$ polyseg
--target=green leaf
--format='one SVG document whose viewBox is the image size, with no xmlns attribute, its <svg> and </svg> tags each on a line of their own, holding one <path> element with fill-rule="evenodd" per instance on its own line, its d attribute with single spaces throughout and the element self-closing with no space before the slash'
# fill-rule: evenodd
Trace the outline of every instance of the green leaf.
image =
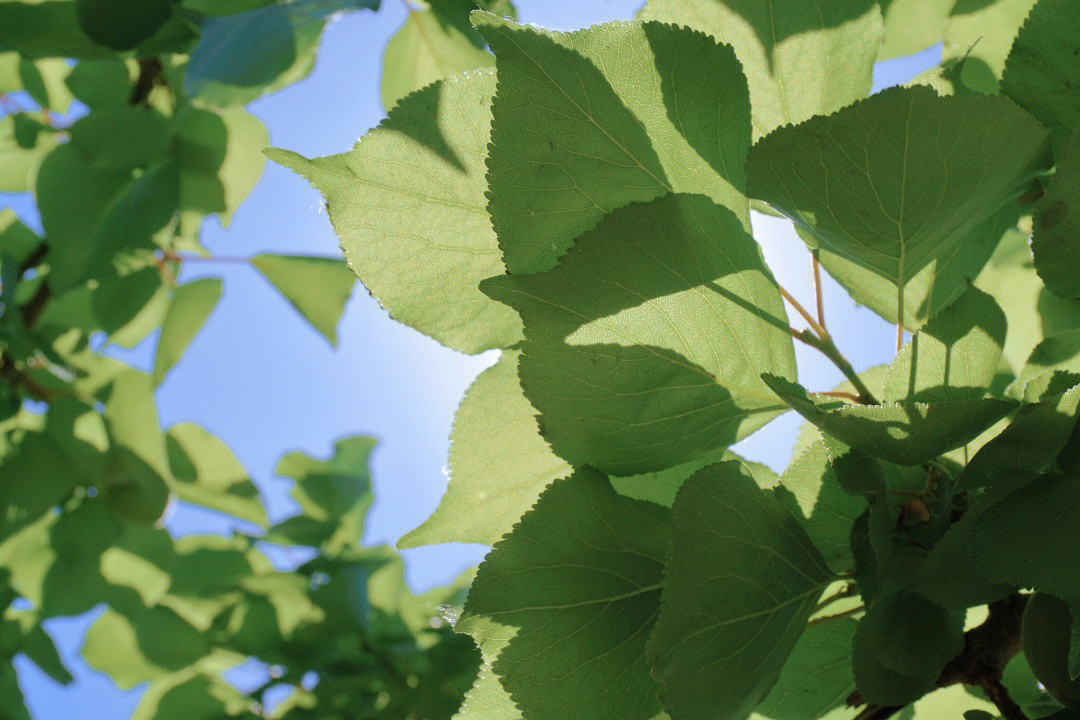
<svg viewBox="0 0 1080 720">
<path fill-rule="evenodd" d="M 26 114 L 0 116 L 0 188 L 0 192 L 25 192 L 32 189 L 39 168 L 43 161 L 59 144 L 59 138 L 53 129 Z"/>
<path fill-rule="evenodd" d="M 1035 271 L 1026 235 L 1015 230 L 1006 234 L 991 259 L 976 280 L 976 286 L 992 295 L 1006 314 L 1009 330 L 1003 354 L 1010 366 L 1015 369 L 1024 367 L 1035 346 L 1045 338 L 1069 329 L 1080 328 L 1080 300 L 1059 298 L 1049 292 Z"/>
<path fill-rule="evenodd" d="M 1006 475 L 1027 473 L 1036 474 L 1044 470 L 1065 447 L 1076 425 L 1080 410 L 1080 378 L 1072 378 L 1072 388 L 1066 392 L 1023 405 L 1009 425 L 998 435 L 985 444 L 971 459 L 957 480 L 958 490 L 967 491 L 992 485 L 996 479 Z"/>
<path fill-rule="evenodd" d="M 416 9 L 410 6 L 405 23 L 389 40 L 383 58 L 383 69 L 381 81 L 381 98 L 383 106 L 389 111 L 404 97 L 439 80 L 475 69 L 494 66 L 494 56 L 485 49 L 484 41 L 469 24 L 469 12 L 478 5 L 474 0 L 433 0 L 427 9 Z"/>
<path fill-rule="evenodd" d="M 801 526 L 777 499 L 760 488 L 740 463 L 722 463 L 705 468 L 683 485 L 672 511 L 673 538 L 668 557 L 661 612 L 647 650 L 668 711 L 674 720 L 698 717 L 743 718 L 764 699 L 779 677 L 783 664 L 793 650 L 820 595 L 833 576 Z"/>
<path fill-rule="evenodd" d="M 498 86 L 493 105 L 492 148 L 489 160 L 489 210 L 509 272 L 521 275 L 550 269 L 576 238 L 617 207 L 675 192 L 704 194 L 733 211 L 744 227 L 749 225 L 743 165 L 751 137 L 748 93 L 735 52 L 702 33 L 657 23 L 612 23 L 569 34 L 548 32 L 483 13 L 473 13 L 473 22 L 497 55 Z"/>
<path fill-rule="evenodd" d="M 466 393 L 454 420 L 449 457 L 450 479 L 446 494 L 435 512 L 419 527 L 401 539 L 397 545 L 404 549 L 435 543 L 470 542 L 492 545 L 509 531 L 552 481 L 570 475 L 572 467 L 556 455 L 539 433 L 534 410 L 522 392 L 517 377 L 520 351 L 507 350 L 495 365 L 482 373 Z"/>
<path fill-rule="evenodd" d="M 943 608 L 958 610 L 989 604 L 1012 594 L 1017 589 L 1012 584 L 992 582 L 979 570 L 971 549 L 972 531 L 978 513 L 976 509 L 969 509 L 959 522 L 952 525 L 937 541 L 915 571 L 910 582 L 911 589 Z"/>
<path fill-rule="evenodd" d="M 884 401 L 943 403 L 975 401 L 985 396 L 997 373 L 1006 334 L 1006 316 L 991 296 L 974 287 L 969 287 L 960 298 L 929 320 L 899 352 L 887 371 Z"/>
<path fill-rule="evenodd" d="M 854 568 L 854 559 L 850 545 L 850 538 L 856 519 L 867 510 L 868 505 L 865 499 L 842 488 L 830 462 L 829 454 L 824 443 L 818 439 L 794 458 L 780 477 L 775 493 L 800 523 L 830 568 L 836 573 L 848 573 Z"/>
<path fill-rule="evenodd" d="M 21 89 L 25 90 L 42 108 L 63 114 L 67 113 L 70 108 L 73 97 L 65 84 L 65 79 L 72 69 L 66 60 L 59 58 L 46 59 L 31 61 L 21 57 L 18 64 Z"/>
<path fill-rule="evenodd" d="M 74 0 L 80 26 L 91 39 L 100 44 L 117 50 L 130 50 L 154 35 L 172 13 L 176 0 Z"/>
<path fill-rule="evenodd" d="M 762 464 L 748 461 L 730 450 L 723 450 L 705 456 L 693 461 L 676 465 L 661 471 L 640 474 L 624 477 L 613 477 L 609 478 L 613 487 L 622 495 L 640 500 L 645 500 L 671 508 L 676 500 L 678 491 L 685 482 L 702 468 L 716 463 L 733 461 L 741 463 L 759 485 L 764 488 L 771 488 L 777 485 L 778 479 L 777 474 L 770 468 Z"/>
<path fill-rule="evenodd" d="M 263 527 L 269 525 L 258 490 L 240 463 L 223 443 L 200 427 L 190 423 L 181 423 L 170 428 L 166 435 L 167 454 L 173 480 L 171 488 L 180 500 L 223 512 Z"/>
<path fill-rule="evenodd" d="M 250 706 L 251 700 L 223 679 L 213 675 L 201 674 L 193 667 L 163 677 L 150 684 L 132 715 L 132 720 L 215 720 L 238 717 L 244 720 L 253 720 L 256 716 L 248 716 L 240 713 L 239 709 Z"/>
<path fill-rule="evenodd" d="M 27 59 L 50 57 L 85 59 L 112 57 L 114 51 L 91 40 L 80 27 L 75 2 L 71 0 L 8 0 L 0 3 L 0 46 L 14 50 Z"/>
<path fill-rule="evenodd" d="M 1048 289 L 1061 298 L 1072 298 L 1080 296 L 1080 247 L 1080 129 L 1072 135 L 1057 162 L 1057 169 L 1035 211 L 1032 245 L 1036 270 Z"/>
<path fill-rule="evenodd" d="M 240 107 L 207 110 L 188 106 L 179 113 L 172 129 L 173 154 L 177 159 L 181 175 L 181 209 L 208 213 L 219 213 L 223 226 L 228 227 L 235 212 L 260 179 L 265 165 L 265 158 L 262 153 L 269 143 L 268 131 L 258 118 Z"/>
<path fill-rule="evenodd" d="M 1001 90 L 1019 105 L 1029 111 L 1062 139 L 1080 127 L 1080 64 L 1075 60 L 1080 49 L 1080 9 L 1071 0 L 1039 0 L 1017 35 L 1005 66 Z"/>
<path fill-rule="evenodd" d="M 1026 388 L 1035 378 L 1048 373 L 1067 375 L 1075 374 L 1080 376 L 1080 330 L 1068 330 L 1045 338 L 1037 345 L 1018 375 L 1015 386 L 1018 391 L 1024 392 Z"/>
<path fill-rule="evenodd" d="M 817 117 L 796 126 L 780 128 L 758 142 L 748 155 L 748 177 L 752 196 L 766 201 L 814 237 L 821 247 L 860 264 L 892 282 L 901 294 L 907 282 L 1025 189 L 1047 160 L 1047 133 L 1035 120 L 1003 98 L 971 94 L 942 97 L 926 86 L 889 89 L 827 117 Z"/>
<path fill-rule="evenodd" d="M 756 245 L 734 213 L 702 196 L 670 195 L 646 204 L 636 204 L 616 211 L 583 238 L 554 271 L 535 275 L 507 275 L 483 282 L 482 290 L 520 311 L 526 328 L 519 374 L 527 397 L 541 413 L 541 432 L 558 453 L 574 464 L 588 463 L 609 474 L 624 475 L 665 469 L 719 450 L 759 428 L 783 410 L 757 374 L 767 370 L 790 378 L 795 376 L 792 342 L 779 293 Z"/>
<path fill-rule="evenodd" d="M 15 263 L 20 266 L 24 265 L 42 245 L 42 239 L 22 222 L 11 208 L 2 208 L 0 212 L 0 254 L 5 255 Z"/>
<path fill-rule="evenodd" d="M 907 281 L 903 295 L 904 310 L 903 317 L 905 328 L 915 332 L 929 319 L 957 299 L 986 265 L 1007 231 L 1015 230 L 1020 213 L 1018 203 L 1007 203 L 996 213 L 975 228 L 967 235 L 931 261 Z M 842 256 L 819 248 L 818 254 L 821 264 L 857 303 L 868 307 L 891 324 L 896 324 L 898 309 L 896 288 L 892 281 Z M 799 230 L 800 237 L 810 242 L 806 232 Z"/>
<path fill-rule="evenodd" d="M 874 601 L 864 618 L 858 623 L 854 643 L 854 677 L 861 695 L 869 703 L 902 706 L 913 702 L 932 689 L 944 666 L 963 650 L 963 613 L 943 609 L 917 594 L 901 591 L 885 595 Z"/>
<path fill-rule="evenodd" d="M 128 65 L 121 59 L 113 58 L 104 60 L 89 60 L 80 62 L 72 68 L 65 81 L 73 96 L 92 110 L 127 105 L 132 97 L 133 85 Z"/>
<path fill-rule="evenodd" d="M 110 450 L 110 462 L 104 479 L 106 494 L 111 506 L 121 517 L 134 522 L 153 522 L 161 517 L 167 505 L 169 472 L 164 435 L 161 431 L 154 399 L 154 386 L 149 375 L 133 370 L 122 374 L 113 380 L 104 411 L 112 446 Z"/>
<path fill-rule="evenodd" d="M 353 437 L 340 440 L 335 444 L 333 456 L 325 462 L 300 453 L 292 453 L 283 457 L 278 463 L 275 474 L 292 478 L 296 482 L 289 496 L 300 506 L 300 514 L 286 520 L 272 528 L 267 538 L 270 542 L 286 542 L 320 547 L 325 555 L 334 555 L 355 545 L 361 539 L 366 513 L 373 500 L 368 460 L 375 443 L 374 439 L 363 437 Z"/>
<path fill-rule="evenodd" d="M 890 403 L 882 405 L 846 405 L 812 399 L 801 386 L 773 376 L 765 375 L 764 380 L 789 406 L 829 435 L 861 451 L 899 465 L 920 465 L 947 451 L 965 444 L 1014 408 L 1014 402 L 989 398 L 963 402 L 926 404 L 921 402 Z"/>
<path fill-rule="evenodd" d="M 451 347 L 471 354 L 497 347 L 509 347 L 521 339 L 520 321 L 512 310 L 483 296 L 476 287 L 481 280 L 505 271 L 485 204 L 484 160 L 489 140 L 489 109 L 496 82 L 491 72 L 479 72 L 435 84 L 401 101 L 382 125 L 365 136 L 350 153 L 310 161 L 288 151 L 268 151 L 268 157 L 304 176 L 327 198 L 328 212 L 349 261 L 365 285 L 392 316 Z"/>
<path fill-rule="evenodd" d="M 1080 577 L 1064 559 L 1077 557 L 1080 547 L 1075 529 L 1080 521 L 1080 481 L 1073 475 L 1047 475 L 1038 478 L 986 509 L 975 522 L 972 546 L 980 569 L 992 579 L 1046 592 L 1064 599 L 1080 600 Z"/>
<path fill-rule="evenodd" d="M 187 667 L 205 656 L 210 650 L 210 641 L 168 608 L 158 606 L 138 609 L 129 617 L 111 608 L 106 610 L 88 629 L 81 653 L 88 664 L 95 669 L 108 674 L 120 689 L 127 690 L 143 682 L 159 678 Z"/>
<path fill-rule="evenodd" d="M 15 667 L 6 659 L 0 662 L 0 713 L 11 720 L 32 720 L 25 703 L 23 694 L 18 682 L 18 678 Z"/>
<path fill-rule="evenodd" d="M 812 718 L 832 718 L 830 711 L 849 712 L 845 701 L 856 689 L 851 667 L 853 639 L 857 623 L 853 620 L 847 619 L 807 628 L 784 665 L 777 682 L 751 718 L 755 720 L 808 720 Z"/>
<path fill-rule="evenodd" d="M 733 47 L 745 73 L 749 87 L 755 140 L 782 125 L 804 121 L 815 115 L 828 114 L 868 95 L 871 87 L 872 69 L 881 43 L 882 23 L 880 8 L 875 0 L 844 0 L 822 3 L 811 3 L 804 0 L 780 0 L 765 4 L 754 0 L 650 0 L 640 15 L 641 19 L 683 25 L 708 34 Z"/>
<path fill-rule="evenodd" d="M 1016 35 L 1037 0 L 957 0 L 950 13 L 944 38 L 943 56 L 945 60 L 965 58 L 959 75 L 964 84 L 981 92 L 997 94 L 1000 79 Z"/>
<path fill-rule="evenodd" d="M 490 662 L 486 661 L 480 667 L 478 676 L 473 686 L 464 697 L 459 712 L 453 716 L 453 720 L 523 720 L 521 713 L 495 673 Z"/>
<path fill-rule="evenodd" d="M 267 93 L 303 79 L 311 72 L 323 29 L 334 13 L 363 8 L 377 8 L 378 0 L 293 0 L 252 9 L 242 13 L 208 18 L 200 25 L 200 40 L 187 64 L 185 89 L 188 95 L 212 106 L 244 105 Z"/>
<path fill-rule="evenodd" d="M 664 557 L 670 534 L 666 510 L 655 505 L 618 496 L 603 475 L 587 468 L 553 484 L 507 536 L 496 545 L 480 567 L 456 630 L 473 635 L 523 714 L 538 720 L 565 718 L 570 711 L 581 720 L 653 718 L 660 716 L 660 704 L 645 656 L 645 642 L 659 609 Z"/>
<path fill-rule="evenodd" d="M 169 149 L 168 121 L 161 113 L 149 108 L 138 106 L 120 106 L 95 111 L 75 122 L 69 130 L 72 144 L 92 167 L 104 169 L 115 169 L 128 171 L 139 167 L 146 168 Z"/>
<path fill-rule="evenodd" d="M 221 297 L 223 284 L 220 278 L 205 278 L 177 286 L 161 326 L 161 332 L 156 349 L 152 376 L 155 384 L 160 384 L 168 373 L 182 357 L 187 348 L 204 325 Z"/>
<path fill-rule="evenodd" d="M 337 345 L 337 326 L 356 279 L 345 262 L 333 258 L 287 255 L 264 255 L 256 255 L 251 262 L 285 297 L 301 315 L 333 345 Z"/>
<path fill-rule="evenodd" d="M 945 26 L 952 0 L 878 0 L 884 16 L 884 39 L 877 60 L 885 60 L 914 54 L 941 41 L 945 30 Z"/>
</svg>

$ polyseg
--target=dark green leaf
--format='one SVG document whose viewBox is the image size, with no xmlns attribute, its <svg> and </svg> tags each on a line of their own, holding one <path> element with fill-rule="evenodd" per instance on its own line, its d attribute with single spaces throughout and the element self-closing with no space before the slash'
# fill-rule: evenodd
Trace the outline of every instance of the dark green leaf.
<svg viewBox="0 0 1080 720">
<path fill-rule="evenodd" d="M 1057 161 L 1057 169 L 1036 209 L 1032 242 L 1035 265 L 1041 279 L 1054 294 L 1065 299 L 1080 296 L 1080 200 L 1080 129 L 1072 135 Z M 1080 95 L 1076 101 L 1080 105 Z"/>
<path fill-rule="evenodd" d="M 117 50 L 130 50 L 154 35 L 172 13 L 176 0 L 74 0 L 81 29 L 95 42 Z"/>
</svg>

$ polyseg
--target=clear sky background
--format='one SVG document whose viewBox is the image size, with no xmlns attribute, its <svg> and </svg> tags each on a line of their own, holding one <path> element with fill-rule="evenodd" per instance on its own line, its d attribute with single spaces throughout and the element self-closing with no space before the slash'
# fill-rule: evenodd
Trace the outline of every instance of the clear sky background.
<svg viewBox="0 0 1080 720">
<path fill-rule="evenodd" d="M 156 394 L 163 426 L 189 420 L 203 426 L 229 445 L 262 490 L 272 521 L 292 513 L 288 482 L 272 474 L 280 454 L 295 450 L 326 458 L 337 438 L 360 434 L 380 439 L 371 464 L 376 497 L 364 538 L 368 544 L 391 543 L 423 521 L 436 506 L 445 488 L 448 441 L 454 410 L 474 377 L 497 359 L 494 352 L 475 357 L 463 356 L 391 320 L 358 283 L 339 327 L 340 346 L 332 349 L 255 270 L 245 264 L 200 262 L 183 267 L 182 282 L 205 276 L 224 277 L 225 293 L 209 322 Z M 313 74 L 306 80 L 255 102 L 248 108 L 267 125 L 272 144 L 312 157 L 343 152 L 385 116 L 379 97 L 382 51 L 408 12 L 401 0 L 384 0 L 378 13 L 354 12 L 327 28 Z M 214 255 L 248 257 L 263 251 L 340 256 L 338 243 L 316 193 L 300 177 L 269 163 L 264 175 L 227 230 L 212 220 L 204 226 L 203 243 Z M 108 677 L 90 669 L 78 655 L 85 630 L 99 612 L 78 618 L 49 620 L 46 624 L 76 680 L 69 687 L 59 686 L 22 658 L 17 661 L 21 684 L 34 720 L 84 719 L 127 720 L 142 691 L 119 692 Z M 838 344 L 858 370 L 891 361 L 896 331 L 867 310 L 858 308 L 832 280 L 826 281 L 826 318 Z M 809 307 L 812 299 L 809 255 L 787 221 L 756 215 L 753 230 L 778 281 Z M 521 21 L 566 31 L 605 21 L 632 18 L 643 0 L 515 0 Z M 410 583 L 416 591 L 447 582 L 483 557 L 486 547 L 457 545 L 415 549 L 403 553 Z M 790 412 L 734 449 L 779 471 L 786 464 L 800 421 Z M 917 56 L 883 63 L 876 68 L 874 90 L 904 81 L 939 63 L 939 47 Z M 181 506 L 167 520 L 173 534 L 229 532 L 234 523 L 211 512 Z M 812 389 L 827 389 L 842 381 L 839 372 L 811 350 L 796 343 L 801 381 Z M 155 335 L 133 351 L 113 353 L 142 369 L 151 368 Z M 31 200 L 2 194 L 0 204 L 12 207 L 31 225 L 38 226 Z"/>
</svg>

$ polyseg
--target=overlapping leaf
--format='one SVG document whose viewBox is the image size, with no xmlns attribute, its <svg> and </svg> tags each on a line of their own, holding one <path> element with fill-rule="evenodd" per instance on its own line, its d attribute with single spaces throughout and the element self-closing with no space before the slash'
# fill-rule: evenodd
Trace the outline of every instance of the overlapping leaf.
<svg viewBox="0 0 1080 720">
<path fill-rule="evenodd" d="M 1080 186 L 1080 131 L 1076 131 L 1058 158 L 1056 172 L 1036 210 L 1032 242 L 1035 265 L 1041 279 L 1054 294 L 1063 298 L 1074 298 L 1080 295 Z M 1077 121 L 1080 128 L 1080 110 Z"/>
</svg>

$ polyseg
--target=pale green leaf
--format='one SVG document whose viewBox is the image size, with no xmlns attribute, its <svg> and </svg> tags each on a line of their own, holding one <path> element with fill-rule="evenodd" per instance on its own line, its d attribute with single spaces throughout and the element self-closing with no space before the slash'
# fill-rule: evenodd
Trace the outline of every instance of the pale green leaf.
<svg viewBox="0 0 1080 720">
<path fill-rule="evenodd" d="M 478 6 L 474 0 L 432 0 L 427 8 L 417 9 L 411 6 L 405 22 L 389 40 L 384 53 L 380 92 L 383 107 L 389 111 L 404 97 L 439 80 L 496 64 L 494 56 L 485 49 L 484 42 L 469 23 L 469 12 Z"/>
<path fill-rule="evenodd" d="M 971 94 L 940 97 L 926 86 L 889 89 L 827 117 L 817 117 L 796 126 L 780 128 L 756 143 L 748 158 L 748 176 L 752 195 L 769 203 L 813 236 L 820 246 L 872 270 L 896 285 L 900 295 L 908 280 L 963 239 L 1009 201 L 1023 193 L 1038 170 L 1048 162 L 1048 133 L 1029 115 L 1004 98 Z"/>
<path fill-rule="evenodd" d="M 996 93 L 1014 38 L 1037 0 L 957 0 L 950 13 L 944 37 L 943 56 L 945 60 L 965 58 L 960 71 L 960 77 L 964 84 L 981 92 Z"/>
<path fill-rule="evenodd" d="M 887 373 L 883 400 L 887 402 L 961 402 L 977 400 L 985 396 L 997 373 L 1006 334 L 1006 317 L 991 296 L 974 287 L 969 287 L 960 298 L 931 318 L 898 353 Z"/>
<path fill-rule="evenodd" d="M 511 345 L 521 339 L 520 321 L 512 310 L 483 296 L 476 287 L 480 280 L 504 272 L 497 241 L 485 205 L 484 161 L 489 140 L 490 105 L 495 86 L 494 74 L 488 71 L 442 81 L 403 100 L 380 127 L 370 132 L 347 154 L 309 161 L 288 151 L 268 151 L 270 158 L 304 176 L 326 197 L 330 216 L 352 268 L 390 315 L 451 347 L 470 353 Z"/>
<path fill-rule="evenodd" d="M 702 470 L 681 487 L 672 512 L 673 537 L 666 570 L 661 612 L 647 650 L 671 718 L 743 718 L 764 699 L 777 680 L 785 662 L 795 646 L 820 595 L 833 576 L 801 526 L 780 502 L 758 486 L 740 463 L 721 463 Z"/>
<path fill-rule="evenodd" d="M 181 285 L 175 290 L 167 312 L 161 326 L 161 331 L 156 350 L 152 376 L 155 384 L 160 384 L 168 373 L 182 357 L 187 348 L 206 322 L 221 296 L 223 284 L 219 278 L 205 278 Z"/>
<path fill-rule="evenodd" d="M 254 720 L 255 716 L 248 716 L 243 714 L 251 706 L 251 699 L 220 677 L 206 673 L 200 673 L 197 667 L 209 663 L 204 661 L 196 666 L 165 676 L 150 684 L 132 715 L 132 720 L 220 720 L 224 718 L 241 718 Z"/>
<path fill-rule="evenodd" d="M 616 491 L 625 496 L 640 500 L 644 500 L 672 508 L 681 486 L 701 468 L 720 462 L 734 461 L 741 463 L 761 488 L 771 488 L 777 485 L 778 479 L 777 474 L 770 468 L 762 464 L 748 461 L 731 451 L 726 449 L 716 453 L 712 453 L 693 461 L 673 466 L 664 470 L 625 477 L 613 477 L 609 478 Z"/>
<path fill-rule="evenodd" d="M 660 704 L 645 656 L 646 640 L 660 607 L 660 592 L 669 532 L 667 511 L 653 504 L 617 496 L 605 477 L 590 469 L 582 469 L 546 489 L 535 506 L 505 538 L 497 543 L 478 571 L 457 629 L 474 637 L 523 715 L 538 720 L 561 720 L 571 715 L 582 720 L 639 720 L 660 717 Z"/>
<path fill-rule="evenodd" d="M 1014 402 L 990 398 L 961 402 L 928 404 L 919 402 L 890 403 L 882 405 L 865 405 L 818 401 L 811 398 L 801 386 L 773 376 L 766 376 L 765 381 L 789 406 L 826 433 L 851 446 L 876 457 L 901 465 L 919 465 L 971 440 L 1015 407 Z"/>
<path fill-rule="evenodd" d="M 552 481 L 570 475 L 572 467 L 556 455 L 539 433 L 534 410 L 522 392 L 517 376 L 520 351 L 505 351 L 498 363 L 481 374 L 467 392 L 455 417 L 449 456 L 450 479 L 446 494 L 435 512 L 420 526 L 398 541 L 400 549 L 447 542 L 472 542 L 490 545 L 499 540 L 535 502 L 542 492 Z"/>
<path fill-rule="evenodd" d="M 944 35 L 946 22 L 953 0 L 878 0 L 884 14 L 884 38 L 878 57 L 880 61 L 914 54 L 941 41 Z"/>
<path fill-rule="evenodd" d="M 485 281 L 481 287 L 491 296 L 514 306 L 524 318 L 525 338 L 519 374 L 527 397 L 540 413 L 541 432 L 558 453 L 574 464 L 588 463 L 614 476 L 662 470 L 726 447 L 764 425 L 784 409 L 758 375 L 763 371 L 794 378 L 793 346 L 780 296 L 757 246 L 734 213 L 703 196 L 671 195 L 618 210 L 582 238 L 554 271 L 533 275 L 508 275 Z"/>
<path fill-rule="evenodd" d="M 205 656 L 210 650 L 210 641 L 171 610 L 160 606 L 136 609 L 130 617 L 110 607 L 88 628 L 82 649 L 82 655 L 90 666 L 109 675 L 119 688 L 126 690 L 146 681 L 159 678 L 187 667 Z"/>
<path fill-rule="evenodd" d="M 492 149 L 489 161 L 489 211 L 509 271 L 518 275 L 550 269 L 576 238 L 617 207 L 675 192 L 704 194 L 730 209 L 744 226 L 748 225 L 744 162 L 751 136 L 748 90 L 733 51 L 703 33 L 658 23 L 612 23 L 569 34 L 550 32 L 475 12 L 472 21 L 497 55 L 498 87 L 493 104 Z"/>
<path fill-rule="evenodd" d="M 1074 329 L 1051 335 L 1040 342 L 1034 349 L 1019 374 L 1015 383 L 1017 389 L 1022 393 L 1032 380 L 1047 373 L 1060 373 L 1064 375 L 1080 375 L 1080 330 Z"/>
<path fill-rule="evenodd" d="M 1080 65 L 1077 61 L 1077 54 L 1080 50 L 1080 6 L 1071 0 L 1039 0 L 1017 35 L 1005 66 L 1001 90 L 1062 138 L 1080 128 Z"/>
<path fill-rule="evenodd" d="M 166 435 L 168 459 L 173 480 L 171 488 L 180 500 L 223 512 L 263 527 L 269 523 L 258 490 L 243 467 L 228 448 L 219 440 L 195 424 L 181 423 L 170 428 Z"/>
<path fill-rule="evenodd" d="M 755 139 L 780 126 L 803 121 L 815 115 L 828 114 L 868 95 L 871 87 L 872 67 L 881 44 L 882 22 L 880 10 L 875 0 L 775 0 L 767 3 L 753 0 L 650 0 L 640 15 L 641 19 L 684 25 L 708 34 L 734 48 L 748 81 Z"/>
<path fill-rule="evenodd" d="M 1057 161 L 1056 171 L 1036 209 L 1031 247 L 1037 272 L 1049 290 L 1061 298 L 1074 298 L 1080 295 L 1080 204 L 1080 129 L 1072 135 Z"/>
<path fill-rule="evenodd" d="M 321 257 L 261 254 L 254 257 L 251 262 L 284 296 L 303 317 L 333 345 L 337 344 L 337 327 L 356 279 L 343 260 Z"/>
<path fill-rule="evenodd" d="M 25 90 L 41 107 L 65 115 L 70 108 L 73 96 L 67 87 L 65 81 L 72 69 L 66 60 L 61 58 L 44 59 L 33 61 L 21 57 L 18 64 L 21 89 Z"/>
<path fill-rule="evenodd" d="M 1017 230 L 1006 234 L 991 259 L 976 280 L 976 286 L 992 295 L 1006 314 L 1009 330 L 1004 349 L 1004 357 L 1013 369 L 1023 368 L 1034 348 L 1045 338 L 1070 329 L 1080 328 L 1080 300 L 1058 298 L 1047 289 L 1036 273 L 1026 236 Z"/>
</svg>

